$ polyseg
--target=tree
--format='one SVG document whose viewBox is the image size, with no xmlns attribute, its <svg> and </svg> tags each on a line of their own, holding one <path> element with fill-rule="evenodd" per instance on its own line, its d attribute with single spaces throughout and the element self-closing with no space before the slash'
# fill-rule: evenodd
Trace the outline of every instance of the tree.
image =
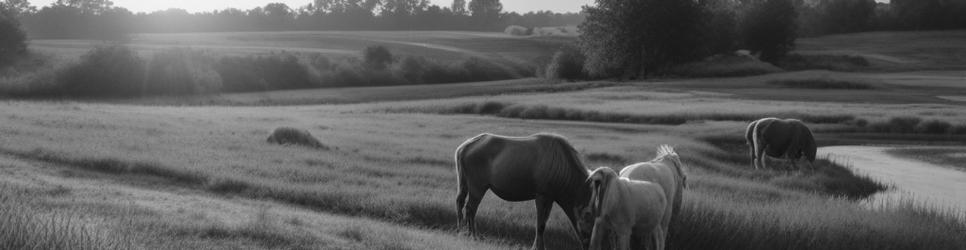
<svg viewBox="0 0 966 250">
<path fill-rule="evenodd" d="M 272 17 L 290 17 L 293 13 L 292 9 L 284 3 L 268 3 L 263 9 L 265 15 Z"/>
<path fill-rule="evenodd" d="M 114 4 L 112 1 L 108 0 L 59 0 L 55 3 L 58 5 L 68 6 L 80 9 L 83 13 L 88 14 L 100 14 L 109 10 L 113 8 Z"/>
<path fill-rule="evenodd" d="M 822 0 L 817 7 L 822 20 L 820 22 L 822 34 L 835 33 L 844 33 L 868 31 L 871 27 L 872 18 L 875 13 L 876 2 L 873 0 Z"/>
<path fill-rule="evenodd" d="M 471 0 L 468 7 L 471 15 L 480 27 L 478 28 L 488 28 L 499 21 L 501 12 L 503 7 L 499 0 Z"/>
<path fill-rule="evenodd" d="M 467 14 L 466 5 L 466 1 L 464 0 L 454 0 L 451 7 L 452 12 L 457 15 L 465 15 Z"/>
<path fill-rule="evenodd" d="M 746 3 L 745 12 L 740 25 L 741 34 L 744 47 L 754 53 L 759 54 L 762 60 L 772 62 L 782 57 L 794 48 L 797 36 L 796 29 L 797 12 L 794 5 L 791 0 L 754 0 Z"/>
<path fill-rule="evenodd" d="M 587 58 L 585 69 L 594 77 L 644 77 L 671 65 L 693 59 L 699 55 L 695 49 L 700 46 L 700 35 L 701 11 L 697 2 L 686 0 L 639 0 L 635 1 L 615 0 L 596 0 L 596 6 L 585 7 L 586 19 L 580 26 L 580 45 Z"/>
<path fill-rule="evenodd" d="M 381 5 L 382 9 L 381 11 L 383 16 L 411 16 L 415 15 L 419 12 L 425 11 L 428 8 L 429 4 L 428 0 L 383 0 Z"/>
<path fill-rule="evenodd" d="M 5 2 L 0 2 L 0 64 L 1 64 L 17 55 L 25 53 L 27 48 L 25 32 L 22 30 L 21 25 L 17 17 L 19 12 L 14 5 L 9 5 Z"/>
<path fill-rule="evenodd" d="M 27 0 L 5 0 L 0 3 L 4 5 L 14 13 L 20 15 L 24 14 L 28 14 L 36 12 L 36 7 L 32 6 Z"/>
</svg>

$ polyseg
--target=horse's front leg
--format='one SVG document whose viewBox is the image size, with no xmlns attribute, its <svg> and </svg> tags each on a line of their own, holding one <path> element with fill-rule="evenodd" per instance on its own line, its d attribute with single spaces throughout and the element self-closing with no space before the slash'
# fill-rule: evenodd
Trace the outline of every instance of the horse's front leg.
<svg viewBox="0 0 966 250">
<path fill-rule="evenodd" d="M 603 241 L 607 230 L 605 223 L 601 218 L 597 218 L 594 224 L 593 230 L 590 242 L 589 250 L 598 250 L 602 248 Z"/>
<path fill-rule="evenodd" d="M 543 196 L 538 195 L 535 201 L 537 212 L 537 218 L 536 233 L 532 249 L 539 250 L 545 249 L 543 237 L 547 220 L 552 207 L 553 201 Z"/>
<path fill-rule="evenodd" d="M 614 245 L 615 248 L 621 250 L 629 250 L 630 248 L 630 241 L 631 231 L 628 229 L 616 229 L 618 230 L 614 230 L 613 234 L 617 241 Z"/>
</svg>

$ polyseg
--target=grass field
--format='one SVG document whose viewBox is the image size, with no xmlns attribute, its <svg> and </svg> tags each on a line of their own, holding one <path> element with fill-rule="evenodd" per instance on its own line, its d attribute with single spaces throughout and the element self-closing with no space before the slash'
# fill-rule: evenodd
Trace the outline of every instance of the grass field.
<svg viewBox="0 0 966 250">
<path fill-rule="evenodd" d="M 659 144 L 675 145 L 684 160 L 689 177 L 681 219 L 671 226 L 670 249 L 963 249 L 966 212 L 927 207 L 912 201 L 868 207 L 859 201 L 889 187 L 852 172 L 849 167 L 820 159 L 812 171 L 751 170 L 743 135 L 747 121 L 764 116 L 800 117 L 817 133 L 819 145 L 908 141 L 962 145 L 963 135 L 927 134 L 916 131 L 876 132 L 863 128 L 877 125 L 890 126 L 894 117 L 910 117 L 966 126 L 964 103 L 947 97 L 966 95 L 961 71 L 926 71 L 875 73 L 804 71 L 749 77 L 663 80 L 643 82 L 606 82 L 553 83 L 535 79 L 460 84 L 304 90 L 184 97 L 76 101 L 54 100 L 0 100 L 0 225 L 16 225 L 0 231 L 0 242 L 20 242 L 29 249 L 67 242 L 95 249 L 503 249 L 528 247 L 532 239 L 535 214 L 532 202 L 507 203 L 489 193 L 480 208 L 478 222 L 484 237 L 474 240 L 455 231 L 455 176 L 452 160 L 454 150 L 462 141 L 483 132 L 513 135 L 552 132 L 567 136 L 590 167 L 619 167 L 650 159 Z M 332 49 L 355 46 L 362 39 L 388 40 L 414 51 L 426 49 L 442 54 L 454 52 L 440 46 L 470 50 L 509 60 L 537 60 L 522 54 L 530 47 L 514 43 L 558 43 L 557 38 L 510 38 L 490 33 L 432 32 L 410 37 L 403 33 L 291 33 L 273 35 L 231 34 L 190 34 L 146 35 L 135 39 L 135 44 L 176 44 L 188 38 L 200 45 Z M 265 141 L 270 130 L 282 126 L 304 128 L 320 139 L 327 149 L 272 145 Z M 554 249 L 572 249 L 575 245 L 560 209 L 554 209 L 547 234 Z M 83 41 L 41 48 L 52 51 L 82 48 Z M 21 232 L 49 232 L 33 239 Z"/>
<path fill-rule="evenodd" d="M 301 53 L 318 53 L 329 56 L 357 56 L 361 50 L 369 46 L 381 45 L 389 48 L 400 55 L 415 55 L 448 61 L 453 61 L 473 56 L 494 60 L 509 64 L 528 64 L 536 62 L 548 62 L 553 53 L 574 40 L 566 37 L 516 37 L 500 33 L 477 32 L 409 31 L 402 32 L 382 31 L 340 32 L 336 31 L 318 32 L 266 32 L 143 34 L 134 35 L 128 45 L 144 54 L 173 47 L 187 47 L 224 55 L 238 55 L 261 54 L 282 51 Z M 31 49 L 70 58 L 75 58 L 104 42 L 85 40 L 33 40 L 30 45 Z"/>
<path fill-rule="evenodd" d="M 966 38 L 966 31 L 927 31 L 923 32 L 874 32 L 826 36 L 800 39 L 796 42 L 797 48 L 796 53 L 808 55 L 844 55 L 859 56 L 871 61 L 868 69 L 882 71 L 937 70 L 963 70 L 966 63 L 966 48 L 963 42 Z"/>
</svg>

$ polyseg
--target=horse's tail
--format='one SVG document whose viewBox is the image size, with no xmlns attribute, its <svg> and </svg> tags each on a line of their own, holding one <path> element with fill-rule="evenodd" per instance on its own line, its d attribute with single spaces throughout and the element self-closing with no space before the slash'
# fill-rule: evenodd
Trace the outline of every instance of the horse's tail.
<svg viewBox="0 0 966 250">
<path fill-rule="evenodd" d="M 463 156 L 465 149 L 482 138 L 486 134 L 484 133 L 467 140 L 460 145 L 455 151 L 454 160 L 458 186 L 457 199 L 457 211 L 458 227 L 463 220 L 463 208 L 465 204 L 468 193 L 468 188 L 462 168 L 465 166 Z"/>
<path fill-rule="evenodd" d="M 759 165 L 758 161 L 764 161 L 761 159 L 756 158 L 759 157 L 765 157 L 760 154 L 762 145 L 760 139 L 762 131 L 758 131 L 762 128 L 761 120 L 756 121 L 752 124 L 754 125 L 751 131 L 752 135 L 751 136 L 752 140 L 751 141 L 752 147 L 753 152 L 751 153 L 754 155 L 753 162 L 754 167 L 758 170 Z"/>
<path fill-rule="evenodd" d="M 809 161 L 813 163 L 815 161 L 816 157 L 817 145 L 813 134 L 808 127 L 803 125 L 804 139 L 804 143 L 803 148 L 804 154 Z"/>
</svg>

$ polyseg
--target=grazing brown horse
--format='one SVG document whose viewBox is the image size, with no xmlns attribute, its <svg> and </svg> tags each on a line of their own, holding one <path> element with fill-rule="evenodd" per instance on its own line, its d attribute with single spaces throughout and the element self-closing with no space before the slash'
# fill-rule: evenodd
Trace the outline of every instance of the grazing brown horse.
<svg viewBox="0 0 966 250">
<path fill-rule="evenodd" d="M 746 141 L 750 148 L 752 165 L 756 168 L 767 168 L 765 158 L 768 156 L 779 158 L 785 158 L 795 167 L 795 161 L 803 157 L 807 159 L 810 165 L 815 161 L 817 147 L 812 132 L 800 120 L 792 119 L 764 118 L 750 123 L 746 130 Z"/>
<path fill-rule="evenodd" d="M 545 245 L 543 235 L 553 202 L 564 210 L 579 241 L 585 246 L 590 238 L 577 230 L 575 213 L 584 209 L 590 194 L 589 188 L 583 184 L 588 176 L 588 171 L 580 160 L 577 152 L 563 136 L 542 133 L 524 137 L 509 137 L 484 133 L 466 141 L 456 149 L 455 158 L 458 182 L 457 209 L 458 223 L 461 227 L 464 222 L 471 235 L 475 235 L 475 217 L 478 207 L 486 192 L 490 190 L 500 198 L 507 201 L 520 201 L 535 200 L 537 215 L 536 234 L 533 245 L 533 249 L 544 249 Z"/>
</svg>

